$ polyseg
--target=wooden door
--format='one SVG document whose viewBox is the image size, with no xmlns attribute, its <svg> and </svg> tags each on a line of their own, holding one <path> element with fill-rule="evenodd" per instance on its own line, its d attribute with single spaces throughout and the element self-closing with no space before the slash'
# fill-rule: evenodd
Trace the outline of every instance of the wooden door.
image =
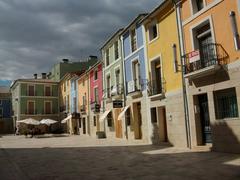
<svg viewBox="0 0 240 180">
<path fill-rule="evenodd" d="M 122 132 L 122 120 L 118 120 L 118 117 L 121 112 L 121 108 L 118 108 L 114 110 L 114 115 L 115 123 L 116 137 L 118 138 L 122 138 L 123 137 Z"/>
</svg>

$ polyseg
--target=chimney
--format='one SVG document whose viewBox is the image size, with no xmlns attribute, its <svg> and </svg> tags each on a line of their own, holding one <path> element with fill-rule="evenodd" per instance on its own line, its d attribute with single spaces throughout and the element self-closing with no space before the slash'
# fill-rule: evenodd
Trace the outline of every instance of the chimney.
<svg viewBox="0 0 240 180">
<path fill-rule="evenodd" d="M 90 55 L 88 58 L 88 60 L 97 60 L 99 58 L 96 56 Z"/>
<path fill-rule="evenodd" d="M 42 73 L 42 79 L 46 79 L 47 78 L 47 74 L 46 73 Z"/>
<path fill-rule="evenodd" d="M 34 74 L 34 79 L 37 79 L 37 74 Z"/>
<path fill-rule="evenodd" d="M 68 63 L 69 61 L 69 59 L 62 59 L 62 60 L 64 63 Z"/>
</svg>

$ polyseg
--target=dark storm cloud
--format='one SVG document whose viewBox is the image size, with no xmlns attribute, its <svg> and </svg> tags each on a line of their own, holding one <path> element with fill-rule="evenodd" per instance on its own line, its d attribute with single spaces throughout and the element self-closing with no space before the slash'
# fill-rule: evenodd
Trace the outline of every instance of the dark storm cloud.
<svg viewBox="0 0 240 180">
<path fill-rule="evenodd" d="M 98 55 L 100 47 L 108 37 L 118 29 L 128 24 L 130 20 L 134 18 L 139 13 L 147 12 L 159 4 L 161 0 L 0 0 L 0 79 L 13 79 L 31 76 L 34 73 L 48 72 L 52 65 L 65 57 L 76 60 L 85 58 L 89 55 Z"/>
</svg>

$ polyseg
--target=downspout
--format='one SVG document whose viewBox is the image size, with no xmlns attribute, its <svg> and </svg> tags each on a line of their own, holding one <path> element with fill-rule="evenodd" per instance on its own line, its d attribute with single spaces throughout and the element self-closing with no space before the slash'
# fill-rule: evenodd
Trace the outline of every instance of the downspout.
<svg viewBox="0 0 240 180">
<path fill-rule="evenodd" d="M 121 34 L 120 38 L 121 44 L 121 53 L 122 59 L 121 57 L 122 63 L 122 72 L 123 88 L 123 96 L 124 94 L 123 103 L 123 107 L 126 107 L 126 77 L 125 70 L 125 66 L 124 61 L 125 63 L 124 57 L 124 53 L 123 46 L 124 48 L 123 43 L 123 37 Z M 128 129 L 127 125 L 126 118 L 124 118 L 125 120 L 125 128 L 126 134 L 125 132 L 126 138 L 127 140 L 128 138 Z"/>
<path fill-rule="evenodd" d="M 184 60 L 185 50 L 185 46 L 183 38 L 183 28 L 181 19 L 181 0 L 173 0 L 174 5 L 176 10 L 176 15 L 177 23 L 178 35 L 180 46 L 181 59 L 181 63 L 182 83 L 183 97 L 184 105 L 185 123 L 186 133 L 187 143 L 187 147 L 191 149 L 192 148 L 191 141 L 190 124 L 189 117 L 188 100 L 186 90 L 186 84 L 184 76 L 185 72 L 184 66 L 185 62 L 184 64 L 185 58 Z"/>
<path fill-rule="evenodd" d="M 89 89 L 90 86 L 90 82 L 89 84 L 90 80 L 89 72 L 86 72 L 87 82 L 87 93 L 88 91 L 87 96 L 87 100 L 86 100 L 88 104 L 88 112 L 87 110 L 88 114 L 87 117 L 89 120 L 89 128 L 90 126 L 89 131 L 89 135 L 91 135 L 91 129 L 90 114 L 90 107 L 91 109 L 90 104 L 90 87 Z M 84 82 L 84 79 L 83 80 Z"/>
<path fill-rule="evenodd" d="M 106 107 L 105 102 L 106 104 L 105 99 L 105 87 L 106 89 L 105 82 L 105 62 L 104 55 L 103 51 L 101 51 L 102 57 L 102 80 L 103 78 L 102 83 L 102 92 L 103 96 L 102 94 L 103 108 L 103 112 L 105 112 L 105 105 Z M 105 129 L 103 129 L 105 133 L 105 137 L 106 136 L 106 132 L 105 119 L 103 122 L 104 127 L 103 125 L 103 128 Z"/>
</svg>

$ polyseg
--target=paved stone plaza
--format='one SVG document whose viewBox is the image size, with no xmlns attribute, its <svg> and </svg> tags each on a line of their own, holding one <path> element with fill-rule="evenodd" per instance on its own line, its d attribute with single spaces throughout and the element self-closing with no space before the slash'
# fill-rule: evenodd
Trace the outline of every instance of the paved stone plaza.
<svg viewBox="0 0 240 180">
<path fill-rule="evenodd" d="M 198 180 L 240 180 L 240 154 L 232 154 L 209 152 L 202 150 L 191 151 L 186 149 L 179 149 L 167 146 L 168 145 L 156 146 L 145 145 L 140 142 L 136 144 L 126 144 L 123 140 L 111 141 L 106 139 L 100 140 L 88 137 L 74 136 L 58 137 L 26 138 L 23 136 L 2 136 L 0 139 L 0 180 L 6 180 L 11 179 L 16 180 L 21 179 L 26 180 L 30 179 L 35 180 L 70 179 L 89 180 L 93 179 L 106 180 L 118 180 L 122 179 L 125 180 L 130 179 L 135 180 L 169 179 L 176 180 L 181 179 L 186 180 L 191 179 Z"/>
</svg>

